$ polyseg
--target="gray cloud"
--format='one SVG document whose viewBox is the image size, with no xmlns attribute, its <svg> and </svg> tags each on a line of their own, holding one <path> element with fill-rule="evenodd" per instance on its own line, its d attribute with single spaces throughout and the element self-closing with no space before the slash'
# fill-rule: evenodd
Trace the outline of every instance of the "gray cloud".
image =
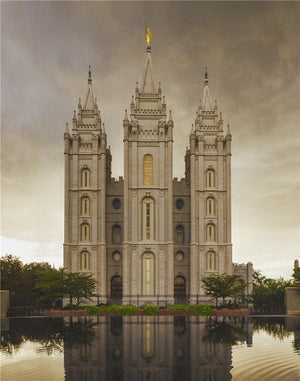
<svg viewBox="0 0 300 381">
<path fill-rule="evenodd" d="M 156 82 L 161 81 L 168 108 L 172 109 L 174 124 L 174 176 L 182 177 L 184 173 L 183 158 L 191 126 L 201 97 L 204 67 L 208 65 L 210 88 L 213 98 L 217 98 L 226 124 L 230 123 L 233 135 L 232 175 L 233 179 L 233 227 L 234 261 L 251 261 L 270 275 L 288 274 L 299 249 L 298 235 L 299 221 L 296 205 L 299 188 L 299 105 L 300 93 L 299 64 L 300 59 L 298 45 L 300 4 L 296 2 L 60 2 L 3 2 L 2 7 L 2 122 L 2 233 L 5 237 L 41 243 L 43 250 L 62 239 L 63 223 L 63 134 L 65 122 L 70 122 L 79 97 L 83 98 L 86 90 L 88 64 L 92 65 L 94 93 L 97 97 L 113 155 L 113 175 L 123 175 L 122 118 L 134 91 L 135 82 L 141 80 L 145 56 L 144 21 L 151 26 L 153 33 L 152 50 Z"/>
</svg>

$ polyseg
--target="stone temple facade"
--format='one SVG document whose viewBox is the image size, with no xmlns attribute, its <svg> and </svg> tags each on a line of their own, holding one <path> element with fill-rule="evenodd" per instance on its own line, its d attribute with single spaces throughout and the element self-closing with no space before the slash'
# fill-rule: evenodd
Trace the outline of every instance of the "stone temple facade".
<svg viewBox="0 0 300 381">
<path fill-rule="evenodd" d="M 185 156 L 185 177 L 180 180 L 173 178 L 173 131 L 175 127 L 171 114 L 167 109 L 161 86 L 154 81 L 150 44 L 146 51 L 146 62 L 141 84 L 136 86 L 129 110 L 125 112 L 123 123 L 124 139 L 124 178 L 115 179 L 111 177 L 111 152 L 107 145 L 107 137 L 96 100 L 93 95 L 91 70 L 88 77 L 88 91 L 82 103 L 79 98 L 78 111 L 74 113 L 71 132 L 67 127 L 64 134 L 65 148 L 65 220 L 64 267 L 73 272 L 92 272 L 98 282 L 98 301 L 105 302 L 115 298 L 139 303 L 159 299 L 172 300 L 188 296 L 191 303 L 204 298 L 201 280 L 203 276 L 215 273 L 232 273 L 231 210 L 231 133 L 229 127 L 224 128 L 222 116 L 216 102 L 212 102 L 209 91 L 207 71 L 204 78 L 203 98 L 196 112 L 195 122 L 189 137 L 189 144 Z"/>
</svg>

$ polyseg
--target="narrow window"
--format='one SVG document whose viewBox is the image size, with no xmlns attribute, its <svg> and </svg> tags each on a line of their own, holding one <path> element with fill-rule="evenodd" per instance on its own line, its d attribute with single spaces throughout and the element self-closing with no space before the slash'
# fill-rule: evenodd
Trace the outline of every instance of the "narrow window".
<svg viewBox="0 0 300 381">
<path fill-rule="evenodd" d="M 215 226 L 212 224 L 208 224 L 207 227 L 207 241 L 210 242 L 214 242 L 215 240 Z"/>
<path fill-rule="evenodd" d="M 121 233 L 121 227 L 118 225 L 114 225 L 112 229 L 112 243 L 115 244 L 120 244 L 122 240 Z"/>
<path fill-rule="evenodd" d="M 143 291 L 143 295 L 154 295 L 154 258 L 152 254 L 151 253 L 147 253 L 143 255 L 142 262 L 142 274 L 143 288 L 142 286 Z"/>
<path fill-rule="evenodd" d="M 90 228 L 88 224 L 87 223 L 83 223 L 85 224 L 82 224 L 81 229 L 81 241 L 90 241 Z"/>
<path fill-rule="evenodd" d="M 89 187 L 90 185 L 90 174 L 88 169 L 83 169 L 81 173 L 81 183 L 82 187 Z"/>
<path fill-rule="evenodd" d="M 90 266 L 89 259 L 89 253 L 87 252 L 82 252 L 80 258 L 80 266 L 81 270 L 89 270 Z"/>
<path fill-rule="evenodd" d="M 81 212 L 82 216 L 89 216 L 90 214 L 90 201 L 88 197 L 83 197 L 81 203 Z"/>
<path fill-rule="evenodd" d="M 207 270 L 210 271 L 216 271 L 216 256 L 214 252 L 208 252 L 207 255 Z"/>
<path fill-rule="evenodd" d="M 177 225 L 176 227 L 176 231 L 175 242 L 177 245 L 183 245 L 184 243 L 184 227 L 181 225 Z"/>
<path fill-rule="evenodd" d="M 215 214 L 215 202 L 214 198 L 210 197 L 208 199 L 207 197 L 206 211 L 206 215 L 209 216 L 214 216 Z"/>
<path fill-rule="evenodd" d="M 148 197 L 143 200 L 143 240 L 153 240 L 154 238 L 154 200 L 149 197 Z"/>
<path fill-rule="evenodd" d="M 143 163 L 143 184 L 146 185 L 153 185 L 153 159 L 152 155 L 148 154 L 144 156 Z"/>
<path fill-rule="evenodd" d="M 214 188 L 215 186 L 215 174 L 213 170 L 209 169 L 208 171 L 207 169 L 206 176 L 206 182 L 207 188 Z"/>
</svg>

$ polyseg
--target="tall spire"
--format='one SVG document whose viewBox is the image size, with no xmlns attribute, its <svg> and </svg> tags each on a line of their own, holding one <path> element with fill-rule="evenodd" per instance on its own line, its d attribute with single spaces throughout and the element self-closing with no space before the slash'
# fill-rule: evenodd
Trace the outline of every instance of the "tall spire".
<svg viewBox="0 0 300 381">
<path fill-rule="evenodd" d="M 91 65 L 90 67 L 89 65 L 88 80 L 88 88 L 86 98 L 84 104 L 84 109 L 87 110 L 94 110 L 94 105 L 95 105 L 93 93 L 92 86 Z"/>
<path fill-rule="evenodd" d="M 142 81 L 141 92 L 146 93 L 155 93 L 156 91 L 153 77 L 152 68 L 151 49 L 150 42 L 152 35 L 150 28 L 146 26 L 145 30 L 146 32 L 147 45 L 146 52 L 147 56 L 146 57 L 146 62 L 145 69 Z"/>
<path fill-rule="evenodd" d="M 208 73 L 207 68 L 206 66 L 205 73 L 204 85 L 203 96 L 203 110 L 206 111 L 213 111 L 213 105 L 211 101 L 210 96 L 208 84 Z"/>
</svg>

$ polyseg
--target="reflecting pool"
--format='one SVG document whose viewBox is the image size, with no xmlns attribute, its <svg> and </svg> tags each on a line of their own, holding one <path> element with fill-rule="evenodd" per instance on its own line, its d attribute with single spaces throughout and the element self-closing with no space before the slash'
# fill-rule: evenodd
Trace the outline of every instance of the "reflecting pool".
<svg viewBox="0 0 300 381">
<path fill-rule="evenodd" d="M 131 317 L 109 317 L 81 318 L 8 318 L 2 320 L 1 335 L 1 380 L 43 380 L 77 380 L 151 381 L 168 380 L 176 381 L 193 380 L 221 381 L 225 380 L 248 381 L 281 380 L 296 381 L 300 380 L 300 318 L 295 317 L 283 318 L 250 318 L 244 317 L 234 318 L 166 316 L 150 317 L 141 316 Z"/>
</svg>

